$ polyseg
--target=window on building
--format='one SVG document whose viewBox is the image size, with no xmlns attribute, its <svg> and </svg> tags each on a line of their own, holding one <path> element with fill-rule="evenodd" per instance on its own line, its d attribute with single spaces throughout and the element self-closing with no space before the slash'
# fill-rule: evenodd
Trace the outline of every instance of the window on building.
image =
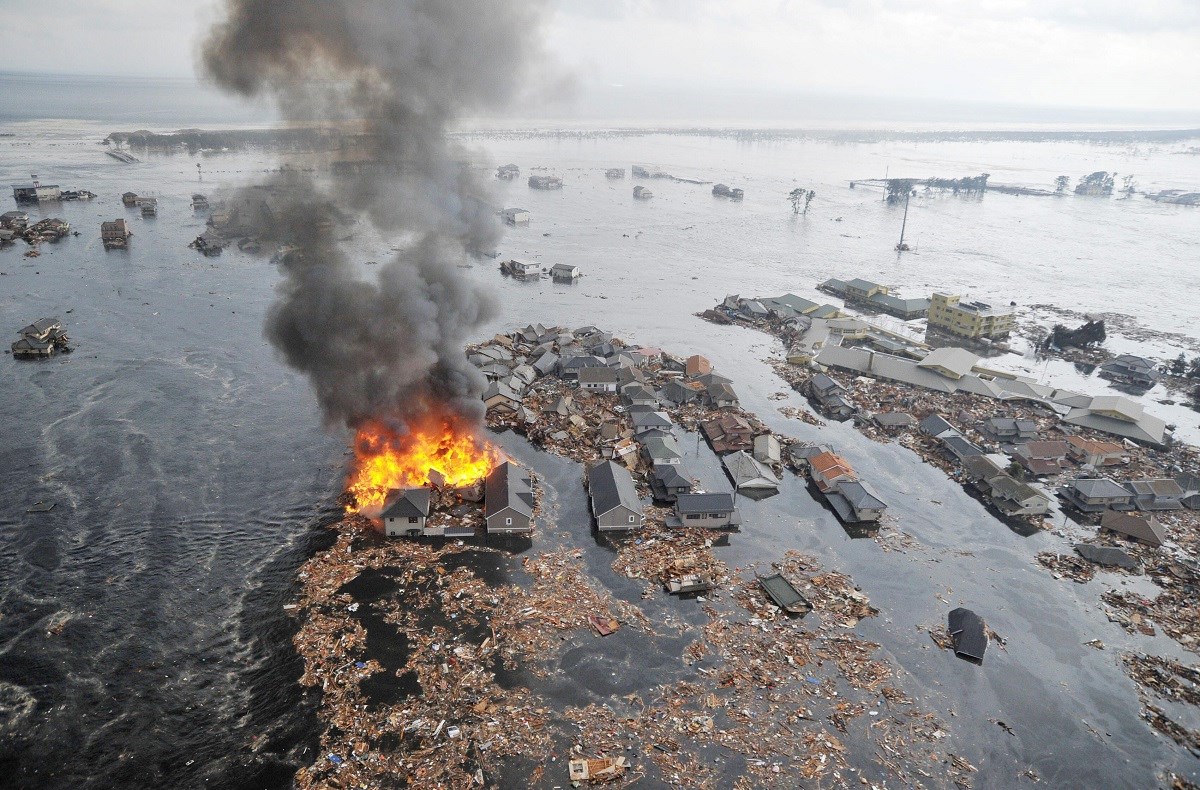
<svg viewBox="0 0 1200 790">
<path fill-rule="evenodd" d="M 418 517 L 409 517 L 408 522 L 408 523 L 413 524 L 417 524 L 419 521 Z"/>
<path fill-rule="evenodd" d="M 708 513 L 708 518 L 714 519 L 718 519 L 722 517 L 722 514 L 716 513 Z"/>
<path fill-rule="evenodd" d="M 509 517 L 505 519 L 505 525 L 510 527 L 513 523 L 513 518 Z"/>
<path fill-rule="evenodd" d="M 633 514 L 628 517 L 628 522 L 630 523 L 634 523 L 636 522 L 636 518 Z"/>
<path fill-rule="evenodd" d="M 689 514 L 685 517 L 690 520 L 697 520 L 701 518 L 702 518 L 702 514 Z"/>
</svg>

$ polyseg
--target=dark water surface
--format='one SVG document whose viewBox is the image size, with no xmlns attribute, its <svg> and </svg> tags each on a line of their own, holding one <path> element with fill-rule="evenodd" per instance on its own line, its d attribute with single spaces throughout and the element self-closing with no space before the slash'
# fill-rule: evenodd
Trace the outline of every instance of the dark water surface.
<svg viewBox="0 0 1200 790">
<path fill-rule="evenodd" d="M 315 699 L 301 693 L 286 615 L 295 569 L 321 542 L 343 474 L 345 435 L 324 428 L 306 382 L 276 359 L 260 330 L 278 275 L 264 259 L 233 252 L 208 260 L 184 246 L 204 228 L 188 207 L 188 195 L 263 177 L 271 155 L 155 156 L 129 167 L 105 157 L 97 142 L 109 128 L 86 124 L 21 122 L 0 130 L 0 182 L 24 180 L 31 173 L 100 198 L 30 211 L 68 219 L 81 234 L 24 259 L 24 244 L 0 251 L 0 325 L 12 331 L 46 314 L 61 317 L 78 350 L 42 363 L 0 362 L 0 777 L 20 787 L 284 787 L 296 767 L 313 759 Z M 1121 580 L 1104 572 L 1086 586 L 1055 580 L 1031 558 L 1068 542 L 1052 534 L 1017 536 L 953 483 L 903 448 L 872 443 L 847 426 L 815 427 L 782 417 L 772 393 L 787 389 L 761 360 L 780 350 L 772 339 L 743 329 L 711 326 L 691 316 L 727 294 L 793 291 L 808 296 L 826 276 L 874 276 L 913 294 L 944 286 L 999 300 L 1070 302 L 1079 309 L 1121 309 L 1160 331 L 1193 331 L 1200 248 L 1200 213 L 1143 201 L 1041 200 L 988 194 L 982 201 L 925 199 L 909 220 L 920 232 L 920 254 L 898 262 L 889 252 L 899 218 L 873 196 L 844 183 L 894 167 L 923 174 L 991 172 L 1039 183 L 1058 173 L 1139 167 L 1159 186 L 1200 186 L 1198 158 L 1169 151 L 1066 144 L 755 144 L 664 136 L 639 140 L 494 140 L 482 143 L 498 160 L 551 167 L 568 181 L 562 193 L 533 193 L 517 182 L 502 202 L 530 207 L 535 223 L 509 233 L 504 255 L 581 265 L 586 277 L 574 288 L 503 281 L 490 264 L 463 271 L 497 293 L 502 316 L 482 334 L 530 321 L 606 327 L 631 340 L 709 357 L 734 381 L 743 403 L 781 433 L 835 444 L 890 503 L 898 527 L 919 543 L 907 552 L 886 552 L 872 540 L 853 540 L 798 480 L 788 478 L 779 497 L 742 504 L 747 524 L 718 554 L 732 565 L 771 561 L 795 547 L 854 577 L 882 613 L 857 627 L 900 667 L 903 688 L 949 724 L 954 750 L 979 767 L 978 787 L 1011 786 L 1032 766 L 1052 786 L 1150 786 L 1165 767 L 1196 778 L 1198 761 L 1142 723 L 1135 688 L 1118 666 L 1121 649 L 1180 655 L 1170 640 L 1131 636 L 1105 620 L 1097 596 Z M 546 693 L 563 702 L 587 703 L 674 676 L 681 644 L 640 645 L 624 630 L 604 656 L 569 649 Z M 610 570 L 611 549 L 591 536 L 579 468 L 503 436 L 509 451 L 539 472 L 560 526 L 535 538 L 531 551 L 580 544 L 590 571 L 619 596 L 640 603 L 640 587 Z M 960 603 L 977 610 L 1009 643 L 977 667 L 938 651 L 919 626 L 937 625 Z M 655 181 L 652 202 L 633 203 L 630 181 L 607 182 L 599 168 L 643 161 L 748 189 L 743 204 L 713 200 L 706 187 Z M 100 221 L 127 216 L 135 232 L 129 251 L 105 253 L 97 236 Z M 689 462 L 714 491 L 728 486 L 708 448 L 688 438 Z M 820 194 L 808 218 L 791 219 L 783 195 L 797 184 L 813 184 Z M 126 189 L 160 195 L 159 218 L 146 221 L 119 203 Z M 350 245 L 363 262 L 385 260 L 391 243 L 360 229 Z M 697 605 L 663 598 L 643 604 L 682 619 L 699 617 Z M 1070 385 L 1107 391 L 1102 382 L 1082 376 Z M 26 512 L 38 501 L 56 505 L 49 513 Z M 1098 652 L 1082 644 L 1096 637 L 1110 647 Z"/>
</svg>

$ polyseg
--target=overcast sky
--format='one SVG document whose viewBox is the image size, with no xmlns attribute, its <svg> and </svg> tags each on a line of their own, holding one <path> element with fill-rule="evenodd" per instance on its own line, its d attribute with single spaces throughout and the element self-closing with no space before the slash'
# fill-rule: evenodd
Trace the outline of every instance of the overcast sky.
<svg viewBox="0 0 1200 790">
<path fill-rule="evenodd" d="M 547 48 L 586 90 L 598 86 L 607 91 L 670 89 L 841 94 L 1064 106 L 1200 110 L 1200 0 L 724 0 L 561 0 L 548 27 Z M 194 76 L 196 43 L 219 6 L 211 0 L 0 0 L 0 19 L 4 19 L 5 56 L 0 68 L 82 74 Z"/>
</svg>

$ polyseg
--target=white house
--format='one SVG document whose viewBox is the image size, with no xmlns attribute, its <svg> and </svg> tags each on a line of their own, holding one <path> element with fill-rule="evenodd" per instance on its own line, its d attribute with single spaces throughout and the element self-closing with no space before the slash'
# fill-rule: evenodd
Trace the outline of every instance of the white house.
<svg viewBox="0 0 1200 790">
<path fill-rule="evenodd" d="M 424 534 L 441 534 L 441 529 L 426 533 L 427 520 L 430 509 L 431 493 L 428 487 L 398 491 L 397 495 L 381 514 L 387 537 L 410 536 L 419 536 Z"/>
<path fill-rule="evenodd" d="M 531 215 L 528 210 L 521 208 L 507 208 L 503 210 L 502 215 L 505 222 L 510 225 L 515 225 L 528 224 L 531 219 Z"/>
</svg>

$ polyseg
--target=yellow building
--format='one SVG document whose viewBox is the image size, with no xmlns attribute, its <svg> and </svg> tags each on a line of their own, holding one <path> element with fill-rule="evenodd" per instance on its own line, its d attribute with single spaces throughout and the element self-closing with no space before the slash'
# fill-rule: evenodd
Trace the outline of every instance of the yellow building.
<svg viewBox="0 0 1200 790">
<path fill-rule="evenodd" d="M 1015 327 L 1015 310 L 1010 307 L 997 308 L 981 302 L 960 302 L 960 296 L 934 292 L 928 312 L 928 322 L 929 326 L 957 336 L 975 339 L 983 338 L 996 339 L 1007 337 Z"/>
</svg>

